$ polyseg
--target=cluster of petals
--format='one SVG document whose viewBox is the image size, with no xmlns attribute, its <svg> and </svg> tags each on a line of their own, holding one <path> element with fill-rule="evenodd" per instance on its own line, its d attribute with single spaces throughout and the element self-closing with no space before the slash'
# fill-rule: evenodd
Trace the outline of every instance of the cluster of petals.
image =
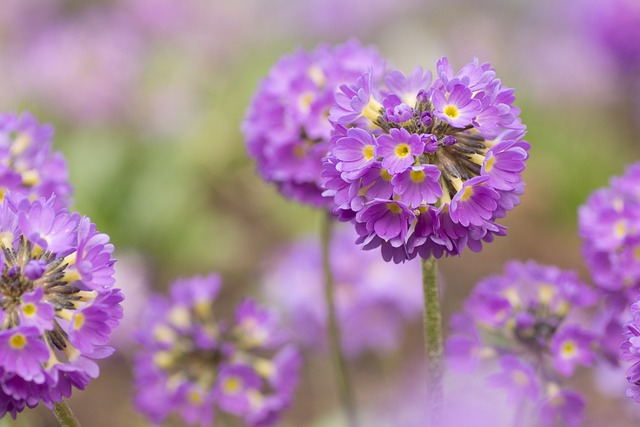
<svg viewBox="0 0 640 427">
<path fill-rule="evenodd" d="M 354 84 L 341 86 L 329 118 L 334 126 L 328 156 L 324 159 L 322 175 L 326 197 L 333 197 L 335 214 L 343 221 L 354 221 L 361 245 L 366 249 L 380 247 L 385 260 L 399 262 L 418 256 L 425 258 L 460 254 L 467 246 L 474 251 L 481 250 L 483 242 L 491 242 L 496 235 L 504 235 L 506 228 L 495 223 L 517 204 L 524 187 L 521 177 L 528 156 L 529 144 L 522 140 L 526 129 L 519 118 L 520 109 L 514 106 L 514 90 L 504 86 L 489 64 L 474 60 L 455 74 L 446 57 L 437 62 L 437 78 L 419 68 L 408 76 L 398 71 L 388 72 L 382 81 L 370 72 L 363 73 Z"/>
<path fill-rule="evenodd" d="M 0 198 L 8 191 L 27 195 L 33 199 L 41 196 L 48 197 L 56 195 L 56 206 L 66 206 L 71 192 L 71 187 L 68 181 L 68 174 L 66 162 L 61 153 L 52 151 L 53 128 L 48 125 L 41 125 L 29 112 L 18 115 L 10 113 L 2 113 L 0 117 Z"/>
<path fill-rule="evenodd" d="M 376 253 L 361 251 L 354 242 L 356 236 L 351 227 L 340 227 L 335 229 L 331 240 L 330 261 L 335 283 L 334 291 L 337 319 L 341 328 L 342 346 L 348 357 L 355 357 L 367 351 L 388 351 L 396 348 L 402 336 L 402 332 L 408 323 L 421 317 L 422 299 L 420 288 L 413 285 L 420 281 L 420 268 L 418 264 L 410 263 L 395 265 L 384 262 Z M 264 274 L 263 287 L 267 299 L 280 309 L 293 335 L 302 346 L 310 349 L 327 348 L 327 315 L 326 306 L 317 302 L 323 300 L 324 293 L 321 248 L 318 239 L 307 238 L 296 242 L 281 250 Z"/>
<path fill-rule="evenodd" d="M 498 372 L 487 377 L 490 384 L 508 389 L 512 403 L 529 402 L 537 407 L 540 420 L 547 425 L 555 425 L 560 420 L 569 425 L 577 425 L 582 419 L 585 402 L 580 393 L 563 387 L 563 378 L 572 376 L 577 366 L 591 366 L 595 361 L 597 346 L 596 334 L 584 328 L 579 309 L 593 305 L 597 299 L 597 293 L 580 281 L 575 273 L 561 270 L 555 267 L 539 265 L 533 262 L 523 263 L 513 261 L 508 264 L 503 275 L 490 277 L 479 282 L 466 302 L 464 312 L 455 315 L 452 321 L 453 332 L 446 345 L 447 357 L 453 367 L 462 370 L 486 367 L 490 362 L 497 363 Z"/>
<path fill-rule="evenodd" d="M 296 348 L 286 344 L 286 337 L 279 328 L 275 316 L 251 300 L 244 300 L 237 306 L 234 322 L 217 321 L 213 305 L 220 288 L 221 280 L 217 274 L 176 280 L 171 286 L 169 298 L 155 294 L 144 312 L 135 338 L 141 346 L 136 356 L 134 371 L 136 391 L 135 401 L 137 408 L 153 422 L 160 424 L 172 413 L 176 413 L 190 425 L 213 426 L 217 410 L 243 418 L 245 424 L 254 427 L 270 426 L 277 422 L 281 413 L 290 404 L 297 382 L 301 360 Z"/>
<path fill-rule="evenodd" d="M 256 160 L 259 173 L 266 181 L 275 183 L 283 195 L 303 203 L 321 207 L 330 206 L 330 202 L 322 197 L 320 174 L 322 167 L 322 159 L 327 153 L 332 127 L 326 117 L 334 103 L 335 92 L 340 85 L 354 80 L 362 73 L 370 69 L 381 78 L 384 62 L 375 48 L 362 46 L 354 40 L 344 44 L 332 46 L 322 44 L 312 51 L 299 50 L 280 59 L 262 81 L 248 108 L 242 127 L 249 154 Z"/>
<path fill-rule="evenodd" d="M 95 225 L 87 218 L 58 207 L 56 198 L 39 198 L 31 201 L 24 195 L 7 193 L 0 205 L 0 263 L 2 270 L 0 284 L 0 418 L 9 412 L 13 417 L 26 407 L 33 407 L 42 402 L 49 407 L 71 394 L 72 388 L 84 389 L 91 379 L 98 376 L 99 370 L 95 360 L 109 356 L 114 350 L 106 346 L 110 334 L 122 317 L 122 293 L 114 287 L 113 247 L 107 235 L 97 231 Z"/>
<path fill-rule="evenodd" d="M 631 305 L 631 310 L 632 320 L 627 323 L 624 328 L 624 340 L 621 346 L 620 356 L 623 361 L 632 363 L 632 365 L 627 371 L 627 380 L 630 384 L 627 390 L 627 396 L 633 399 L 640 404 L 640 302 L 636 302 Z"/>
<path fill-rule="evenodd" d="M 579 233 L 583 240 L 583 254 L 595 284 L 604 291 L 611 292 L 629 291 L 635 295 L 640 285 L 640 185 L 640 163 L 636 163 L 628 168 L 624 176 L 611 178 L 609 187 L 596 190 L 579 210 Z"/>
</svg>

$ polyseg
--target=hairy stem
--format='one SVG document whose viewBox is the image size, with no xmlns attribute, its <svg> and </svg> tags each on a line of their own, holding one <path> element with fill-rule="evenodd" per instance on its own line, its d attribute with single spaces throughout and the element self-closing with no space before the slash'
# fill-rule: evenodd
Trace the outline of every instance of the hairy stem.
<svg viewBox="0 0 640 427">
<path fill-rule="evenodd" d="M 443 374 L 444 370 L 443 357 L 442 318 L 441 312 L 436 260 L 433 256 L 427 259 L 422 259 L 423 288 L 424 298 L 424 333 L 427 361 L 427 402 L 429 411 L 428 422 L 428 427 L 439 427 L 442 419 L 443 399 Z"/>
<path fill-rule="evenodd" d="M 65 401 L 61 400 L 60 402 L 55 404 L 53 412 L 61 427 L 79 427 L 81 426 L 71 409 Z"/>
<path fill-rule="evenodd" d="M 325 299 L 327 308 L 328 330 L 330 345 L 338 387 L 338 391 L 339 399 L 349 426 L 354 427 L 358 426 L 355 405 L 355 400 L 347 370 L 346 362 L 342 348 L 341 341 L 341 334 L 336 314 L 334 294 L 334 279 L 331 267 L 330 258 L 330 254 L 331 234 L 333 226 L 333 218 L 327 213 L 323 218 L 321 231 L 322 259 L 324 281 Z"/>
</svg>

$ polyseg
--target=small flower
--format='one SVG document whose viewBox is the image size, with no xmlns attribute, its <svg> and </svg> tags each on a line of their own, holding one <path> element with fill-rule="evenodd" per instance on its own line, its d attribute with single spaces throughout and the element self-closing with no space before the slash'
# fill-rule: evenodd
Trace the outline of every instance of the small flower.
<svg viewBox="0 0 640 427">
<path fill-rule="evenodd" d="M 196 277 L 176 280 L 171 286 L 169 298 L 155 296 L 144 312 L 136 336 L 142 347 L 136 357 L 135 369 L 136 389 L 135 401 L 137 408 L 155 423 L 160 423 L 173 412 L 177 412 L 188 424 L 213 425 L 216 409 L 243 418 L 246 424 L 253 427 L 273 425 L 290 403 L 296 386 L 300 367 L 300 356 L 294 347 L 284 347 L 274 356 L 273 352 L 285 339 L 276 324 L 274 315 L 251 300 L 245 300 L 237 307 L 235 321 L 230 324 L 217 320 L 213 306 L 221 285 L 220 277 L 214 274 L 204 277 Z"/>
<path fill-rule="evenodd" d="M 540 391 L 540 385 L 533 367 L 523 362 L 515 356 L 510 355 L 506 355 L 499 358 L 499 362 L 502 372 L 495 374 L 489 378 L 489 382 L 493 385 L 507 388 L 510 391 L 509 396 L 511 403 L 516 404 L 521 400 L 527 398 L 533 402 L 538 398 Z"/>
<path fill-rule="evenodd" d="M 593 348 L 595 341 L 595 337 L 592 333 L 585 331 L 578 326 L 574 325 L 565 326 L 555 333 L 550 344 L 550 349 L 554 358 L 553 364 L 557 371 L 566 376 L 571 376 L 577 364 L 588 366 L 592 364 L 594 359 Z"/>
<path fill-rule="evenodd" d="M 584 410 L 586 405 L 584 397 L 580 393 L 567 389 L 561 390 L 557 389 L 548 393 L 548 397 L 542 402 L 540 410 L 541 415 L 541 419 L 546 425 L 555 426 L 559 420 L 570 426 L 579 426 L 584 417 Z"/>
<path fill-rule="evenodd" d="M 71 385 L 82 389 L 100 373 L 93 359 L 105 358 L 113 351 L 106 346 L 111 332 L 118 324 L 122 316 L 121 302 L 124 298 L 118 289 L 113 288 L 113 282 L 103 282 L 113 271 L 112 247 L 107 235 L 97 232 L 89 219 L 57 207 L 55 198 L 30 201 L 22 196 L 8 193 L 0 204 L 0 227 L 3 231 L 0 243 L 4 255 L 0 285 L 1 310 L 0 315 L 0 366 L 4 372 L 0 397 L 0 417 L 9 412 L 13 417 L 26 406 L 33 407 L 41 401 L 48 406 L 71 394 Z M 94 265 L 105 274 L 95 278 L 82 274 L 81 251 L 89 245 L 100 260 Z M 92 232 L 83 233 L 83 227 Z"/>
<path fill-rule="evenodd" d="M 267 181 L 275 183 L 282 194 L 303 203 L 319 207 L 329 206 L 328 201 L 322 197 L 321 173 L 323 169 L 321 159 L 327 154 L 331 132 L 331 125 L 327 119 L 329 110 L 336 100 L 334 94 L 339 86 L 356 79 L 371 68 L 378 79 L 383 67 L 383 60 L 374 48 L 362 46 L 354 40 L 345 44 L 333 46 L 321 45 L 311 52 L 299 50 L 293 54 L 285 56 L 278 61 L 263 80 L 248 109 L 242 127 L 249 154 L 256 159 L 259 173 Z M 344 160 L 350 164 L 340 171 L 358 169 L 366 162 L 375 160 L 376 153 L 363 145 L 357 158 L 348 149 L 341 151 Z M 350 110 L 349 117 L 354 119 L 362 113 L 362 109 L 354 111 L 350 102 L 344 107 Z M 349 138 L 358 143 L 363 142 L 355 135 L 350 133 Z M 368 102 L 368 95 L 363 91 L 364 103 Z"/>
</svg>

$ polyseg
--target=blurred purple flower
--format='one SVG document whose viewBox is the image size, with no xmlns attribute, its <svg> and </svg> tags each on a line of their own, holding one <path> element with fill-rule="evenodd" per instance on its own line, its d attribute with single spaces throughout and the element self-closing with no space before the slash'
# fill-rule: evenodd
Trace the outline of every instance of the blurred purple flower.
<svg viewBox="0 0 640 427">
<path fill-rule="evenodd" d="M 592 366 L 595 360 L 596 334 L 581 327 L 578 309 L 596 304 L 597 294 L 579 280 L 576 274 L 550 266 L 544 266 L 533 263 L 509 262 L 503 275 L 490 277 L 479 282 L 465 303 L 465 311 L 452 319 L 452 334 L 446 345 L 447 358 L 454 369 L 474 370 L 497 358 L 502 371 L 490 377 L 490 383 L 508 388 L 511 396 L 521 406 L 527 401 L 534 404 L 542 421 L 552 426 L 558 417 L 573 426 L 581 419 L 585 401 L 578 393 L 561 389 L 561 378 L 573 375 L 576 365 Z"/>
<path fill-rule="evenodd" d="M 97 124 L 102 124 L 126 117 L 133 105 L 132 96 L 138 83 L 141 52 L 141 41 L 135 31 L 119 13 L 97 8 L 73 19 L 60 17 L 49 20 L 26 38 L 22 38 L 11 50 L 9 70 L 15 69 L 16 81 L 20 97 L 47 107 L 51 111 L 70 121 Z"/>
<path fill-rule="evenodd" d="M 173 412 L 177 412 L 188 424 L 210 426 L 214 423 L 215 409 L 242 417 L 247 425 L 254 427 L 273 425 L 290 403 L 297 382 L 301 361 L 299 353 L 292 347 L 283 347 L 274 355 L 275 346 L 281 347 L 283 336 L 276 323 L 273 314 L 249 300 L 244 301 L 237 307 L 235 322 L 229 324 L 216 319 L 213 306 L 222 282 L 217 274 L 204 277 L 178 279 L 172 284 L 169 297 L 154 296 L 143 312 L 136 336 L 142 347 L 136 357 L 134 370 L 136 389 L 135 403 L 138 409 L 155 423 L 161 423 Z"/>
<path fill-rule="evenodd" d="M 56 196 L 54 202 L 58 208 L 69 205 L 69 198 L 72 190 L 69 182 L 66 161 L 60 152 L 53 151 L 52 147 L 53 129 L 50 125 L 41 125 L 30 113 L 26 112 L 20 115 L 10 114 L 0 114 L 0 198 L 8 191 L 17 194 L 22 194 L 31 198 Z"/>
<path fill-rule="evenodd" d="M 371 67 L 380 78 L 384 66 L 383 60 L 374 48 L 362 46 L 354 40 L 345 44 L 333 46 L 321 45 L 312 51 L 299 50 L 293 54 L 282 57 L 272 68 L 267 77 L 263 79 L 247 111 L 242 127 L 249 154 L 256 159 L 259 173 L 267 181 L 275 183 L 283 194 L 300 202 L 317 206 L 329 206 L 330 202 L 321 196 L 320 173 L 322 169 L 321 158 L 327 154 L 331 128 L 327 115 L 334 102 L 334 94 L 338 86 L 355 79 L 363 72 Z M 352 163 L 357 160 L 350 154 L 346 154 Z"/>
<path fill-rule="evenodd" d="M 407 323 L 420 317 L 422 306 L 420 289 L 413 286 L 420 276 L 419 264 L 397 266 L 387 264 L 375 254 L 361 251 L 353 242 L 356 236 L 350 229 L 340 228 L 334 232 L 330 254 L 334 274 L 337 317 L 342 329 L 342 345 L 348 356 L 354 357 L 366 351 L 386 351 L 394 349 L 398 345 L 403 329 Z M 327 314 L 323 299 L 322 268 L 319 241 L 308 239 L 293 244 L 284 250 L 269 266 L 264 279 L 264 288 L 268 299 L 282 310 L 295 337 L 304 346 L 310 348 L 325 347 Z"/>
</svg>

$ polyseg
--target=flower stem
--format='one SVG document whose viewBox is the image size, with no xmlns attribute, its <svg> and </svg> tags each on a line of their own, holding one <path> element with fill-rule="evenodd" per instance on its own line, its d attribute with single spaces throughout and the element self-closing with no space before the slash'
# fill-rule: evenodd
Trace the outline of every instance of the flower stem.
<svg viewBox="0 0 640 427">
<path fill-rule="evenodd" d="M 61 427 L 79 427 L 81 426 L 71 409 L 65 401 L 62 400 L 58 403 L 54 404 L 54 408 L 53 412 Z"/>
<path fill-rule="evenodd" d="M 357 427 L 357 420 L 354 396 L 347 370 L 345 357 L 341 344 L 341 334 L 336 314 L 334 295 L 334 279 L 330 262 L 330 252 L 331 234 L 333 226 L 333 219 L 331 215 L 327 213 L 323 218 L 321 229 L 322 261 L 323 269 L 325 297 L 327 309 L 328 329 L 331 351 L 334 363 L 335 372 L 338 384 L 338 395 L 346 418 L 350 427 Z"/>
<path fill-rule="evenodd" d="M 429 412 L 427 425 L 431 427 L 437 427 L 441 424 L 443 404 L 443 373 L 444 369 L 443 356 L 442 317 L 441 312 L 436 260 L 433 256 L 427 259 L 422 259 L 423 288 L 424 298 L 424 333 L 427 361 L 427 401 Z"/>
</svg>

